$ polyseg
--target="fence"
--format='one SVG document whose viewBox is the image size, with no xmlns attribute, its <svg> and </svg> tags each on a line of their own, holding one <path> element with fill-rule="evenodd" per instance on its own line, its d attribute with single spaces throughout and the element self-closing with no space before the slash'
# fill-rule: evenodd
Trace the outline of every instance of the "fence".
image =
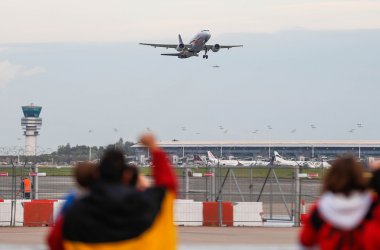
<svg viewBox="0 0 380 250">
<path fill-rule="evenodd" d="M 324 173 L 323 169 L 301 169 L 293 167 L 228 167 L 224 166 L 216 167 L 187 166 L 175 169 L 179 184 L 178 199 L 175 204 L 175 222 L 179 225 L 222 225 L 245 226 L 256 226 L 275 221 L 298 225 L 301 205 L 305 203 L 307 206 L 315 201 L 319 194 L 320 188 L 320 179 Z M 63 199 L 68 192 L 76 187 L 72 175 L 72 167 L 66 167 L 59 168 L 53 167 L 46 167 L 37 169 L 29 165 L 0 167 L 0 199 L 5 200 L 0 206 L 0 225 L 18 225 L 22 224 L 20 212 L 24 208 L 23 204 L 24 200 L 20 189 L 21 177 L 29 177 L 32 181 L 32 199 L 47 200 Z M 150 176 L 150 168 L 139 168 L 142 173 Z"/>
</svg>

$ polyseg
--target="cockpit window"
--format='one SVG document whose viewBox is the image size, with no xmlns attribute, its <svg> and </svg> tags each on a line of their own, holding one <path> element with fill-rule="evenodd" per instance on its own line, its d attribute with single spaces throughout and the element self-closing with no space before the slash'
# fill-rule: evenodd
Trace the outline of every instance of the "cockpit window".
<svg viewBox="0 0 380 250">
<path fill-rule="evenodd" d="M 209 32 L 209 30 L 202 30 L 202 32 L 207 32 L 205 31 Z"/>
</svg>

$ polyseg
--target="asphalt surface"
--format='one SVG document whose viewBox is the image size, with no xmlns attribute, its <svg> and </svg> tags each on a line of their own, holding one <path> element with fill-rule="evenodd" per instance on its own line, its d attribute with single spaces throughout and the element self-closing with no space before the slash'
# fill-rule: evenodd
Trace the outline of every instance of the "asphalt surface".
<svg viewBox="0 0 380 250">
<path fill-rule="evenodd" d="M 239 227 L 230 228 L 222 227 L 178 227 L 180 250 L 211 249 L 227 250 L 228 249 L 240 250 L 253 249 L 261 249 L 265 250 L 270 249 L 296 249 L 297 241 L 298 228 L 273 228 L 251 227 L 253 228 Z M 49 229 L 45 227 L 16 227 L 12 228 L 6 227 L 0 227 L 0 250 L 46 250 L 45 239 Z"/>
</svg>

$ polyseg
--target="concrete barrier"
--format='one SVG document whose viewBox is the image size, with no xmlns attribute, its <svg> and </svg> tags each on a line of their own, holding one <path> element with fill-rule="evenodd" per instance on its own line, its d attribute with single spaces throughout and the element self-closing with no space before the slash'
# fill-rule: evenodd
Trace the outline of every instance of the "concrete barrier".
<svg viewBox="0 0 380 250">
<path fill-rule="evenodd" d="M 48 226 L 53 225 L 61 210 L 64 200 L 16 200 L 16 226 Z M 174 224 L 181 226 L 219 226 L 219 206 L 218 202 L 199 202 L 191 200 L 178 200 L 174 201 Z M 222 222 L 223 226 L 263 226 L 262 217 L 263 207 L 262 202 L 239 202 L 235 203 L 229 202 L 223 202 L 222 213 L 223 213 Z M 11 218 L 11 208 L 12 204 L 10 200 L 0 201 L 0 226 L 10 226 Z"/>
<path fill-rule="evenodd" d="M 192 200 L 175 200 L 174 207 L 174 222 L 176 225 L 187 226 L 202 226 L 203 222 L 203 217 L 202 213 L 203 209 L 203 202 L 196 202 Z"/>
<path fill-rule="evenodd" d="M 263 207 L 262 202 L 236 202 L 238 203 L 234 203 L 233 212 L 233 217 L 234 219 L 233 226 L 263 226 L 263 217 L 262 219 L 263 211 Z"/>
<path fill-rule="evenodd" d="M 0 204 L 0 226 L 11 226 L 11 215 L 12 201 L 10 200 L 3 200 Z M 15 226 L 23 226 L 24 218 L 24 211 L 23 204 L 24 200 L 18 200 L 14 203 L 16 204 L 15 222 Z"/>
</svg>

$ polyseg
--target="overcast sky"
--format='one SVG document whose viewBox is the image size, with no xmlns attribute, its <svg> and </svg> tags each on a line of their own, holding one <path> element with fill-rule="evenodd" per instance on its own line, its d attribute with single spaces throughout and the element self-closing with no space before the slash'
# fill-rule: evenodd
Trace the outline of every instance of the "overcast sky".
<svg viewBox="0 0 380 250">
<path fill-rule="evenodd" d="M 214 0 L 108 1 L 64 1 L 40 0 L 28 1 L 6 0 L 0 2 L 0 138 L 0 146 L 23 145 L 21 126 L 21 106 L 33 102 L 44 107 L 41 113 L 44 122 L 38 144 L 43 148 L 52 148 L 66 143 L 103 145 L 113 142 L 119 137 L 135 141 L 138 134 L 148 128 L 158 133 L 161 140 L 249 140 L 368 139 L 379 140 L 378 98 L 380 91 L 380 1 L 268 1 L 238 0 L 232 1 Z M 137 42 L 163 42 L 176 43 L 179 32 L 187 42 L 200 29 L 210 29 L 212 36 L 210 44 L 244 44 L 244 47 L 210 54 L 208 61 L 200 57 L 183 60 L 159 55 L 167 50 L 140 46 Z M 358 128 L 356 123 L 362 123 L 364 128 Z M 218 69 L 210 66 L 221 65 Z M 221 124 L 225 130 L 218 129 Z"/>
</svg>

